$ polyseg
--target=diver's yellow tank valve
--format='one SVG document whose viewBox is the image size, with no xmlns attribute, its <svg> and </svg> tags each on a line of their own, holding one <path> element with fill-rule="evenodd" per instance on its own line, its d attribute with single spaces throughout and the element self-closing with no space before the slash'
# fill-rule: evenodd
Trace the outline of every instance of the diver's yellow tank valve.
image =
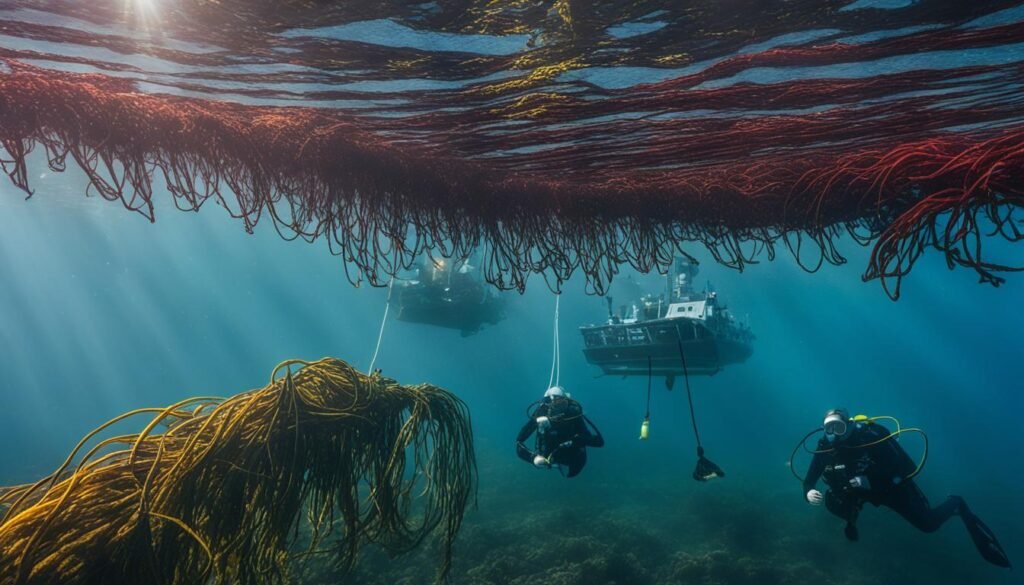
<svg viewBox="0 0 1024 585">
<path fill-rule="evenodd" d="M 647 440 L 649 435 L 649 419 L 645 418 L 642 423 L 639 440 Z"/>
</svg>

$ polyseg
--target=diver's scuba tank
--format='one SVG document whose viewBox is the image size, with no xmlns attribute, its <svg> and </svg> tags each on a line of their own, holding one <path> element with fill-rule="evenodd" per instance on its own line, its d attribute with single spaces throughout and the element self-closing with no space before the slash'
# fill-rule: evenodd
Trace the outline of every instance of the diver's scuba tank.
<svg viewBox="0 0 1024 585">
<path fill-rule="evenodd" d="M 893 483 L 898 484 L 916 477 L 922 470 L 927 462 L 929 451 L 929 444 L 927 434 L 920 428 L 907 428 L 895 417 L 886 415 L 872 416 L 857 414 L 847 419 L 858 429 L 869 428 L 876 425 L 876 430 L 886 433 L 881 438 L 865 443 L 844 447 L 848 449 L 862 449 L 872 447 L 891 440 L 898 440 L 903 434 L 912 433 L 919 434 L 923 442 L 923 451 L 920 459 L 915 465 L 913 460 L 900 448 L 899 450 L 907 471 L 901 471 L 899 475 L 893 478 Z M 805 480 L 797 472 L 794 467 L 794 458 L 801 447 L 813 454 L 836 452 L 839 447 L 835 445 L 825 448 L 812 450 L 806 447 L 806 442 L 812 435 L 825 431 L 824 427 L 818 427 L 805 435 L 792 450 L 789 461 L 789 467 L 795 478 L 801 481 Z M 881 420 L 891 420 L 896 426 L 895 431 L 890 431 L 884 426 L 877 423 Z M 845 474 L 845 468 L 829 471 L 826 467 L 826 472 L 835 476 L 837 471 Z M 847 482 L 851 477 L 845 477 Z M 823 475 L 828 483 L 827 476 Z"/>
</svg>

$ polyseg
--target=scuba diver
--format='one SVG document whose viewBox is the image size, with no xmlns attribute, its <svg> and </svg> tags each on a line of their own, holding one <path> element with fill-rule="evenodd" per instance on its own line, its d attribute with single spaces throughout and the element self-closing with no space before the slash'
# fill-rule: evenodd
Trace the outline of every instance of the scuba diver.
<svg viewBox="0 0 1024 585">
<path fill-rule="evenodd" d="M 935 532 L 952 516 L 959 515 L 982 557 L 994 565 L 1010 568 L 1010 561 L 991 530 L 970 510 L 962 496 L 951 496 L 937 507 L 933 507 L 913 479 L 920 471 L 927 456 L 927 440 L 925 436 L 925 454 L 920 464 L 914 462 L 895 439 L 904 432 L 924 433 L 918 429 L 902 429 L 896 420 L 897 430 L 894 434 L 875 421 L 883 417 L 869 418 L 861 414 L 851 419 L 845 409 L 834 409 L 826 413 L 822 427 L 805 436 L 798 448 L 815 432 L 824 430 L 824 436 L 819 440 L 806 476 L 803 480 L 803 489 L 807 502 L 816 506 L 823 503 L 830 512 L 846 521 L 845 534 L 849 540 L 856 541 L 859 535 L 856 523 L 859 513 L 865 502 L 892 509 L 920 531 Z M 829 487 L 824 494 L 815 488 L 820 477 Z"/>
<path fill-rule="evenodd" d="M 538 406 L 528 414 L 529 419 L 519 432 L 516 439 L 517 456 L 539 468 L 550 468 L 554 465 L 567 467 L 566 477 L 571 478 L 579 474 L 587 462 L 586 447 L 603 447 L 604 440 L 598 429 L 583 413 L 582 406 L 559 386 L 553 386 L 546 391 Z M 524 443 L 536 431 L 536 447 L 532 452 Z"/>
</svg>

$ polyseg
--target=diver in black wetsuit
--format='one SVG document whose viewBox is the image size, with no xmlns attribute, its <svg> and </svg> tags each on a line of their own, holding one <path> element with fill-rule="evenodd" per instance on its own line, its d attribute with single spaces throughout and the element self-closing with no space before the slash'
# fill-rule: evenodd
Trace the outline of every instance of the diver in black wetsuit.
<svg viewBox="0 0 1024 585">
<path fill-rule="evenodd" d="M 574 400 L 559 385 L 546 390 L 543 401 L 530 414 L 530 419 L 522 428 L 516 438 L 517 455 L 522 459 L 533 464 L 539 468 L 549 468 L 554 465 L 567 467 L 566 476 L 570 478 L 578 475 L 588 461 L 586 447 L 603 447 L 604 440 L 599 431 L 584 415 L 580 404 Z M 535 431 L 537 435 L 535 451 L 526 447 L 525 442 Z"/>
<path fill-rule="evenodd" d="M 885 427 L 869 419 L 851 420 L 844 409 L 835 409 L 827 413 L 823 424 L 825 436 L 820 439 L 803 485 L 806 500 L 814 506 L 824 502 L 828 510 L 846 521 L 845 535 L 851 540 L 858 540 L 856 521 L 864 502 L 889 507 L 922 532 L 935 532 L 952 516 L 959 515 L 982 556 L 991 563 L 1003 567 L 1011 567 L 1008 558 L 991 531 L 969 509 L 961 496 L 951 496 L 937 507 L 931 507 L 927 498 L 912 478 L 918 467 Z M 815 488 L 820 477 L 830 487 L 824 495 Z"/>
</svg>

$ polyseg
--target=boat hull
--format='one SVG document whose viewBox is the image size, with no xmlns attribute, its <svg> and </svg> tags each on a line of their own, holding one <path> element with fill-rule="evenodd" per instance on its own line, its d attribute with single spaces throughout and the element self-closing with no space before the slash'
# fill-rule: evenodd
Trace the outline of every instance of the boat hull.
<svg viewBox="0 0 1024 585">
<path fill-rule="evenodd" d="M 743 362 L 752 355 L 752 335 L 747 331 L 734 328 L 716 332 L 711 330 L 698 320 L 686 319 L 661 319 L 640 323 L 585 327 L 581 328 L 585 342 L 584 354 L 588 362 L 599 367 L 607 375 L 647 375 L 649 370 L 654 375 L 673 377 L 684 373 L 680 350 L 680 345 L 685 356 L 687 373 L 691 375 L 711 375 L 721 370 L 724 366 Z"/>
<path fill-rule="evenodd" d="M 461 301 L 441 296 L 401 295 L 399 299 L 397 320 L 423 324 L 458 330 L 465 336 L 476 332 L 486 324 L 495 325 L 504 318 L 504 302 L 498 297 L 486 296 L 481 300 Z"/>
</svg>

